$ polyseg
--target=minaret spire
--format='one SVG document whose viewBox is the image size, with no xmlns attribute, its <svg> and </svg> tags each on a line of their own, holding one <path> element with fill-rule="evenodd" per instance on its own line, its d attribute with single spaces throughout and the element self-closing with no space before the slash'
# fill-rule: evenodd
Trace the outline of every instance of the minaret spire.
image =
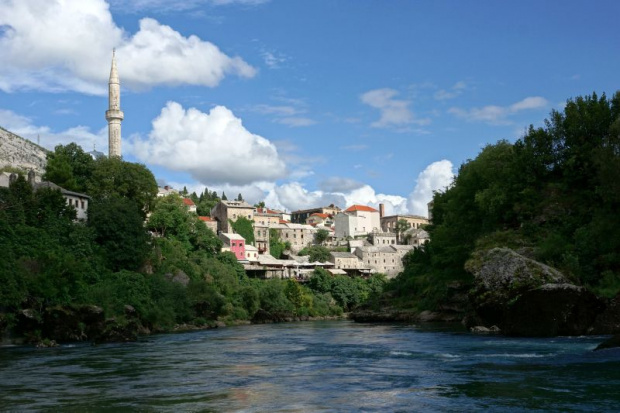
<svg viewBox="0 0 620 413">
<path fill-rule="evenodd" d="M 113 49 L 112 61 L 111 66 L 109 82 L 109 107 L 106 113 L 106 119 L 108 122 L 109 146 L 109 157 L 121 157 L 121 123 L 124 117 L 124 113 L 120 110 L 120 82 L 117 69 L 115 55 L 115 49 Z"/>
</svg>

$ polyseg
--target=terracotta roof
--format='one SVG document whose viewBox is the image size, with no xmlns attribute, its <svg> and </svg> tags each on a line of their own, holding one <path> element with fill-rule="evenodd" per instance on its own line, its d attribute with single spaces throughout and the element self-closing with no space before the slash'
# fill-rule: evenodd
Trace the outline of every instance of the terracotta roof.
<svg viewBox="0 0 620 413">
<path fill-rule="evenodd" d="M 203 221 L 207 222 L 211 221 L 215 221 L 210 217 L 206 216 L 199 216 L 198 218 Z"/>
<path fill-rule="evenodd" d="M 313 216 L 317 216 L 321 218 L 324 218 L 325 219 L 329 217 L 329 215 L 328 214 L 320 213 L 314 213 L 310 215 Z"/>
<path fill-rule="evenodd" d="M 351 206 L 344 211 L 346 212 L 363 211 L 368 212 L 378 212 L 377 210 L 371 207 L 363 205 L 353 205 Z"/>
<path fill-rule="evenodd" d="M 189 198 L 183 198 L 183 203 L 187 206 L 193 206 L 195 205 L 193 201 Z"/>
<path fill-rule="evenodd" d="M 286 220 L 280 219 L 280 223 L 279 221 L 280 224 L 286 224 L 291 222 Z"/>
</svg>

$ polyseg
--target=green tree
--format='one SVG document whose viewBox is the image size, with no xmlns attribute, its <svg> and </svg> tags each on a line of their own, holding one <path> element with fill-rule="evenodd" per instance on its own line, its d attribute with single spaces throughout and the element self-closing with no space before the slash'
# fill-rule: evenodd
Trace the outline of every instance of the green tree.
<svg viewBox="0 0 620 413">
<path fill-rule="evenodd" d="M 102 198 L 89 206 L 88 225 L 95 231 L 95 240 L 102 250 L 106 259 L 107 265 L 115 272 L 123 269 L 132 270 L 138 269 L 144 261 L 150 248 L 148 243 L 150 238 L 144 227 L 144 223 L 141 212 L 137 205 L 129 199 L 114 196 L 106 198 Z"/>
<path fill-rule="evenodd" d="M 317 245 L 314 245 L 307 247 L 300 251 L 299 255 L 308 255 L 311 262 L 324 262 L 329 261 L 330 257 L 330 250 L 325 247 Z"/>
<path fill-rule="evenodd" d="M 316 233 L 315 235 L 315 239 L 318 244 L 322 245 L 329 237 L 329 231 L 325 229 L 319 229 Z"/>
<path fill-rule="evenodd" d="M 141 164 L 126 162 L 118 158 L 102 158 L 95 161 L 91 180 L 89 181 L 87 193 L 96 200 L 115 196 L 127 198 L 136 204 L 142 212 L 143 218 L 150 211 L 155 201 L 158 189 L 156 181 L 151 171 Z"/>
<path fill-rule="evenodd" d="M 48 153 L 45 173 L 43 179 L 54 183 L 68 190 L 80 192 L 86 192 L 93 172 L 94 161 L 91 156 L 83 151 L 81 147 L 74 143 L 66 145 L 60 145 L 56 146 L 54 152 Z"/>
<path fill-rule="evenodd" d="M 250 220 L 244 217 L 240 217 L 235 221 L 229 221 L 231 226 L 235 233 L 239 234 L 245 239 L 246 243 L 253 245 L 255 240 L 254 236 L 254 232 L 253 221 Z"/>
</svg>

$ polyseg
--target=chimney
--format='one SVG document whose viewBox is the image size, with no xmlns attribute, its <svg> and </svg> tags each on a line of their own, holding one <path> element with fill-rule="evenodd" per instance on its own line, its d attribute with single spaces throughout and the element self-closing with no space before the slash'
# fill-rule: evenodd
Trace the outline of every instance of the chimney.
<svg viewBox="0 0 620 413">
<path fill-rule="evenodd" d="M 380 202 L 379 207 L 380 218 L 383 218 L 384 217 L 385 209 L 384 205 L 385 204 L 381 203 Z"/>
</svg>

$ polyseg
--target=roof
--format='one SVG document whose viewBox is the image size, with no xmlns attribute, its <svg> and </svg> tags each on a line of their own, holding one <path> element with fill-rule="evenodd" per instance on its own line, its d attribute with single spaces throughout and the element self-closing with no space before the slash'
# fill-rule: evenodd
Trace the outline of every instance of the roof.
<svg viewBox="0 0 620 413">
<path fill-rule="evenodd" d="M 254 207 L 246 202 L 247 201 L 225 200 L 219 201 L 228 208 L 245 208 L 254 209 Z"/>
<path fill-rule="evenodd" d="M 230 240 L 245 240 L 241 235 L 234 233 L 220 233 L 220 237 L 224 237 Z"/>
<path fill-rule="evenodd" d="M 390 216 L 386 216 L 382 217 L 382 220 L 393 219 L 393 218 L 400 219 L 415 219 L 428 221 L 428 218 L 423 216 L 417 215 L 388 215 Z"/>
<path fill-rule="evenodd" d="M 349 252 L 330 252 L 330 256 L 331 255 L 335 258 L 357 258 L 357 256 Z"/>
<path fill-rule="evenodd" d="M 251 252 L 258 251 L 258 248 L 252 245 L 249 245 L 249 244 L 245 246 L 246 253 L 247 252 Z"/>
<path fill-rule="evenodd" d="M 37 190 L 43 188 L 48 188 L 54 190 L 58 190 L 64 195 L 74 196 L 80 198 L 84 198 L 91 199 L 88 195 L 80 193 L 67 190 L 51 182 L 47 181 L 43 181 L 34 184 L 34 189 Z"/>
<path fill-rule="evenodd" d="M 195 203 L 189 198 L 183 198 L 183 203 L 187 206 L 195 206 Z"/>
<path fill-rule="evenodd" d="M 379 211 L 371 207 L 363 205 L 353 205 L 351 206 L 344 211 L 346 212 L 363 211 L 366 212 L 379 212 Z"/>
<path fill-rule="evenodd" d="M 329 218 L 329 215 L 328 214 L 320 213 L 314 213 L 310 215 L 313 216 L 317 216 L 324 219 Z"/>
<path fill-rule="evenodd" d="M 199 216 L 198 218 L 203 221 L 208 222 L 214 222 L 216 221 L 212 218 L 207 216 Z"/>
</svg>

